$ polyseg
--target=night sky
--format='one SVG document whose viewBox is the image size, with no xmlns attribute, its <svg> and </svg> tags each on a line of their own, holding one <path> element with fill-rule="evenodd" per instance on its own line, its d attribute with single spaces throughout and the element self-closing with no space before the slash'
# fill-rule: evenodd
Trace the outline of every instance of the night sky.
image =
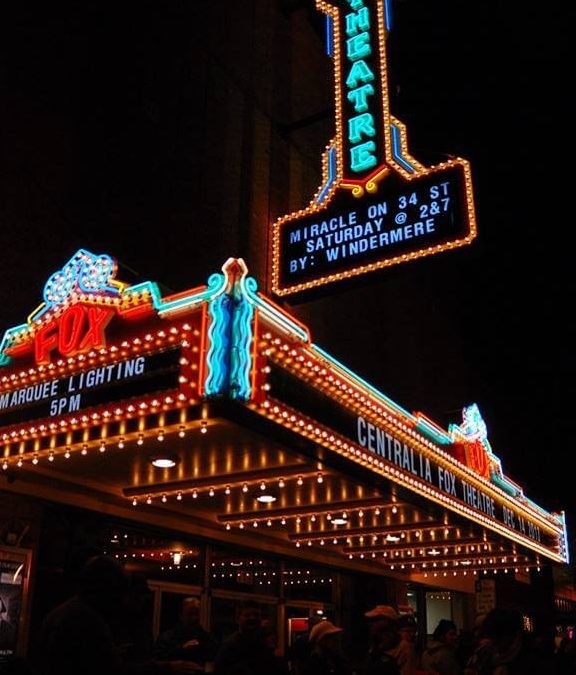
<svg viewBox="0 0 576 675">
<path fill-rule="evenodd" d="M 505 473 L 523 486 L 527 495 L 548 510 L 567 509 L 571 529 L 576 525 L 576 500 L 572 467 L 575 380 L 572 241 L 574 190 L 568 180 L 574 135 L 568 99 L 573 78 L 568 65 L 568 18 L 559 2 L 533 9 L 517 0 L 500 3 L 470 0 L 396 0 L 390 47 L 393 112 L 407 125 L 410 152 L 424 163 L 436 163 L 453 154 L 467 158 L 472 165 L 479 235 L 473 246 L 391 270 L 361 288 L 336 291 L 333 299 L 292 305 L 292 312 L 310 324 L 316 341 L 407 409 L 424 411 L 444 426 L 460 421 L 461 407 L 476 401 L 487 423 L 493 451 L 501 458 Z M 173 292 L 200 284 L 241 246 L 233 236 L 195 227 L 198 213 L 217 224 L 223 215 L 206 203 L 206 173 L 193 155 L 200 142 L 220 159 L 224 187 L 239 170 L 225 161 L 224 136 L 228 145 L 235 129 L 224 123 L 221 137 L 205 139 L 199 121 L 204 100 L 193 85 L 205 64 L 189 59 L 201 39 L 211 67 L 227 73 L 234 43 L 241 46 L 243 37 L 233 34 L 239 11 L 262 12 L 263 3 L 226 0 L 220 3 L 221 26 L 203 20 L 203 8 L 215 1 L 87 2 L 16 4 L 0 18 L 0 241 L 3 253 L 0 269 L 0 331 L 21 323 L 39 303 L 44 281 L 80 247 L 118 257 L 125 280 L 154 279 Z M 285 17 L 303 13 L 314 24 L 312 2 L 269 1 Z M 253 73 L 232 71 L 229 80 L 243 93 L 255 86 Z M 242 228 L 247 205 L 230 208 L 223 195 L 222 208 L 237 215 Z M 321 166 L 316 147 L 303 149 L 311 165 Z M 272 171 L 270 189 L 281 190 Z M 327 113 L 311 104 L 308 113 Z M 224 106 L 231 92 L 221 93 Z"/>
</svg>

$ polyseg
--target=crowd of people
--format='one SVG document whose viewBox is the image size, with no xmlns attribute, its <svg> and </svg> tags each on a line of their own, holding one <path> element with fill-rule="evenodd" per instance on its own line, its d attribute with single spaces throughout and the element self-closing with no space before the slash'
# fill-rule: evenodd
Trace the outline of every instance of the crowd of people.
<svg viewBox="0 0 576 675">
<path fill-rule="evenodd" d="M 177 622 L 153 641 L 150 626 L 144 626 L 142 611 L 132 602 L 133 617 L 126 621 L 125 599 L 129 590 L 123 569 L 112 559 L 101 556 L 89 560 L 80 577 L 77 594 L 54 609 L 46 616 L 30 662 L 13 663 L 12 673 L 25 675 L 166 675 L 184 673 L 212 673 L 216 675 L 576 675 L 576 641 L 567 639 L 555 643 L 553 637 L 524 632 L 523 616 L 513 609 L 497 608 L 478 620 L 474 634 L 459 632 L 453 620 L 441 619 L 425 646 L 418 638 L 418 627 L 412 615 L 399 615 L 391 605 L 378 605 L 363 613 L 366 642 L 363 656 L 358 658 L 342 628 L 322 617 L 312 616 L 306 630 L 280 655 L 276 628 L 262 617 L 260 606 L 251 600 L 241 603 L 236 616 L 237 630 L 219 642 L 201 626 L 200 603 L 197 598 L 184 598 Z"/>
</svg>

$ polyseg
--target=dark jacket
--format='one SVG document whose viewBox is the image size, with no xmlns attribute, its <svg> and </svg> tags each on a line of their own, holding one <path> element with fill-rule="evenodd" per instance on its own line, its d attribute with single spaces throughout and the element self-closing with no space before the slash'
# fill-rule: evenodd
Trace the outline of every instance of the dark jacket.
<svg viewBox="0 0 576 675">
<path fill-rule="evenodd" d="M 352 671 L 348 663 L 344 658 L 330 659 L 314 649 L 302 666 L 300 672 L 304 675 L 352 675 Z"/>
<path fill-rule="evenodd" d="M 214 661 L 218 647 L 215 639 L 205 630 L 200 626 L 186 631 L 180 621 L 172 628 L 167 630 L 160 634 L 154 646 L 154 657 L 160 661 L 182 660 L 191 661 L 202 665 Z"/>
<path fill-rule="evenodd" d="M 74 597 L 54 609 L 46 618 L 42 625 L 39 648 L 38 669 L 41 675 L 116 675 L 163 675 L 171 672 L 171 668 L 166 664 L 160 664 L 150 661 L 145 663 L 133 664 L 126 662 L 115 644 L 109 625 L 100 611 L 89 603 L 78 597 Z"/>
<path fill-rule="evenodd" d="M 400 670 L 396 660 L 393 656 L 385 652 L 376 650 L 371 650 L 368 654 L 366 661 L 362 670 L 362 675 L 400 675 Z"/>
<path fill-rule="evenodd" d="M 236 632 L 223 642 L 216 655 L 214 669 L 214 675 L 278 675 L 283 673 L 282 669 L 272 650 L 265 642 L 263 633 L 246 633 Z"/>
<path fill-rule="evenodd" d="M 422 655 L 421 663 L 423 669 L 430 669 L 435 671 L 440 675 L 460 675 L 461 668 L 456 655 L 456 651 L 439 641 L 431 641 L 429 645 Z"/>
</svg>

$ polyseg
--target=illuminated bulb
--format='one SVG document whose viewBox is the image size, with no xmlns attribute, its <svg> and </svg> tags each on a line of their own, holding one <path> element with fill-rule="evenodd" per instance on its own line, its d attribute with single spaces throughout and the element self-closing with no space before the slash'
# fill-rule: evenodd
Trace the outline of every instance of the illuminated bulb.
<svg viewBox="0 0 576 675">
<path fill-rule="evenodd" d="M 71 449 L 67 447 L 64 456 L 67 459 L 69 459 L 71 455 L 70 450 Z"/>
<path fill-rule="evenodd" d="M 245 483 L 244 482 L 242 489 L 242 490 L 244 493 L 248 492 L 248 485 Z"/>
<path fill-rule="evenodd" d="M 363 510 L 360 510 L 358 514 L 360 518 L 363 518 L 364 514 Z"/>
<path fill-rule="evenodd" d="M 179 432 L 178 433 L 179 437 L 183 438 L 185 435 L 185 428 L 182 424 L 179 428 Z"/>
<path fill-rule="evenodd" d="M 286 518 L 284 517 L 282 517 L 281 522 L 282 525 L 286 525 Z"/>
<path fill-rule="evenodd" d="M 48 461 L 53 462 L 54 460 L 54 453 L 52 452 L 49 453 Z"/>
<path fill-rule="evenodd" d="M 175 565 L 180 565 L 182 560 L 182 554 L 179 552 L 175 552 L 173 555 L 173 561 Z"/>
<path fill-rule="evenodd" d="M 260 485 L 260 490 L 264 491 L 265 489 L 266 491 L 266 486 L 265 482 L 262 482 Z"/>
<path fill-rule="evenodd" d="M 197 490 L 193 490 L 192 493 L 192 498 L 195 499 L 198 497 L 198 493 Z"/>
<path fill-rule="evenodd" d="M 239 529 L 244 529 L 244 524 L 242 521 L 239 525 Z"/>
<path fill-rule="evenodd" d="M 152 502 L 152 500 L 150 496 L 148 498 L 147 496 L 146 502 L 147 504 L 151 504 Z"/>
<path fill-rule="evenodd" d="M 225 489 L 225 494 L 228 495 L 231 493 L 231 489 L 229 485 L 227 485 Z"/>
<path fill-rule="evenodd" d="M 299 476 L 297 480 L 297 485 L 302 486 L 303 484 L 303 480 L 302 476 Z"/>
<path fill-rule="evenodd" d="M 313 514 L 311 517 L 311 522 L 315 522 L 316 520 L 316 516 Z"/>
<path fill-rule="evenodd" d="M 323 483 L 323 477 L 322 473 L 319 473 L 317 476 L 317 481 L 319 484 Z"/>
<path fill-rule="evenodd" d="M 230 523 L 226 523 L 225 529 L 228 530 L 232 529 L 231 528 L 231 527 Z"/>
<path fill-rule="evenodd" d="M 284 488 L 285 486 L 285 482 L 284 478 L 280 478 L 279 482 L 278 484 L 280 488 Z"/>
<path fill-rule="evenodd" d="M 137 441 L 137 445 L 142 446 L 144 442 L 144 439 L 143 434 L 139 434 L 138 437 Z"/>
<path fill-rule="evenodd" d="M 106 445 L 105 441 L 101 441 L 100 443 L 99 450 L 101 453 L 106 451 Z"/>
<path fill-rule="evenodd" d="M 296 521 L 294 521 L 298 524 L 302 523 L 301 522 L 301 519 L 299 515 L 297 518 L 296 516 Z"/>
<path fill-rule="evenodd" d="M 329 512 L 326 517 L 329 522 L 332 518 L 331 514 Z"/>
<path fill-rule="evenodd" d="M 269 518 L 267 521 L 267 525 L 268 527 L 272 526 L 272 522 Z"/>
<path fill-rule="evenodd" d="M 380 508 L 376 508 L 375 511 L 375 515 L 378 516 L 382 513 L 381 512 Z"/>
<path fill-rule="evenodd" d="M 397 507 L 395 506 L 393 506 L 391 510 L 393 514 L 396 514 L 397 512 Z"/>
<path fill-rule="evenodd" d="M 164 441 L 165 435 L 165 434 L 164 430 L 160 430 L 158 433 L 158 435 L 157 440 L 160 442 Z"/>
<path fill-rule="evenodd" d="M 253 527 L 256 528 L 258 527 L 258 522 L 256 521 L 253 522 Z"/>
<path fill-rule="evenodd" d="M 178 492 L 176 498 L 179 501 L 183 500 L 182 499 L 182 493 L 180 492 Z"/>
<path fill-rule="evenodd" d="M 121 436 L 118 442 L 118 447 L 119 449 L 123 449 L 125 446 L 125 439 L 122 437 Z"/>
<path fill-rule="evenodd" d="M 35 465 L 37 465 L 39 461 L 38 456 L 35 455 L 32 460 L 32 463 Z"/>
<path fill-rule="evenodd" d="M 23 463 L 22 459 L 20 457 L 17 463 L 17 465 L 18 467 L 22 467 Z"/>
<path fill-rule="evenodd" d="M 161 500 L 164 504 L 165 503 L 167 502 L 167 498 L 166 494 L 163 494 Z"/>
<path fill-rule="evenodd" d="M 83 444 L 81 452 L 82 455 L 86 455 L 88 450 L 88 448 L 87 444 Z"/>
<path fill-rule="evenodd" d="M 209 490 L 209 496 L 212 497 L 214 496 L 215 492 L 213 487 L 212 486 Z"/>
<path fill-rule="evenodd" d="M 206 421 L 202 421 L 201 424 L 200 432 L 204 434 L 207 433 L 207 423 Z"/>
<path fill-rule="evenodd" d="M 8 468 L 8 464 L 7 460 L 4 460 L 2 464 L 2 468 L 3 470 L 7 470 Z"/>
<path fill-rule="evenodd" d="M 137 506 L 138 503 L 136 498 L 135 497 L 132 501 L 132 505 L 135 506 Z"/>
</svg>

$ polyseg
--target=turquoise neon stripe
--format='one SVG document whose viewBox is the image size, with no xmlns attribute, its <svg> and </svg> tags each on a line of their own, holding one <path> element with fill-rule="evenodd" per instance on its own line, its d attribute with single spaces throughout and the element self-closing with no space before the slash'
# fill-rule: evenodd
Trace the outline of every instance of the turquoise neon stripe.
<svg viewBox="0 0 576 675">
<path fill-rule="evenodd" d="M 508 494 L 514 497 L 516 497 L 520 494 L 518 488 L 510 484 L 506 479 L 494 474 L 491 477 L 491 481 L 499 487 Z"/>
<path fill-rule="evenodd" d="M 424 420 L 419 417 L 415 428 L 435 442 L 441 445 L 449 445 L 453 442 L 449 435 L 442 432 L 428 423 Z"/>
<path fill-rule="evenodd" d="M 254 306 L 260 311 L 262 315 L 273 321 L 278 327 L 289 333 L 294 335 L 304 343 L 309 343 L 309 336 L 307 332 L 294 322 L 287 316 L 281 313 L 257 294 L 258 285 L 255 279 L 250 277 L 241 280 L 241 291 Z"/>
<path fill-rule="evenodd" d="M 4 353 L 5 349 L 9 347 L 13 341 L 12 336 L 18 333 L 29 329 L 29 326 L 27 324 L 23 324 L 12 328 L 6 331 L 2 340 L 0 344 L 0 366 L 5 366 L 11 362 L 11 358 Z"/>
<path fill-rule="evenodd" d="M 223 294 L 210 303 L 209 308 L 210 324 L 208 330 L 208 338 L 210 346 L 206 359 L 207 373 L 204 390 L 207 397 L 225 394 L 229 366 L 228 362 L 230 341 L 229 336 L 230 312 L 230 297 Z"/>
<path fill-rule="evenodd" d="M 331 146 L 328 151 L 328 177 L 326 182 L 321 191 L 316 199 L 316 203 L 321 203 L 324 199 L 327 193 L 328 193 L 336 178 L 337 168 L 337 163 L 336 161 L 337 157 L 336 150 L 335 146 Z"/>
<path fill-rule="evenodd" d="M 415 170 L 401 155 L 401 144 L 400 133 L 397 127 L 393 124 L 391 124 L 392 138 L 392 151 L 394 159 L 405 168 L 409 172 L 413 173 Z"/>
<path fill-rule="evenodd" d="M 340 369 L 350 376 L 356 381 L 366 388 L 378 398 L 382 400 L 395 411 L 404 416 L 414 423 L 416 420 L 413 416 L 371 385 L 361 378 L 315 344 L 310 346 L 323 357 L 331 362 Z"/>
<path fill-rule="evenodd" d="M 254 312 L 254 307 L 246 298 L 241 296 L 234 308 L 232 323 L 232 335 L 230 379 L 230 394 L 231 398 L 244 401 L 249 400 L 251 393 L 251 382 L 250 375 L 252 363 L 251 348 L 253 337 L 252 323 Z"/>
<path fill-rule="evenodd" d="M 182 309 L 189 308 L 211 299 L 223 293 L 226 287 L 226 279 L 224 274 L 216 273 L 210 276 L 206 289 L 197 293 L 170 301 L 163 301 L 158 285 L 154 282 L 147 281 L 130 287 L 125 290 L 125 294 L 130 292 L 137 293 L 148 292 L 152 299 L 153 306 L 160 314 Z"/>
</svg>

